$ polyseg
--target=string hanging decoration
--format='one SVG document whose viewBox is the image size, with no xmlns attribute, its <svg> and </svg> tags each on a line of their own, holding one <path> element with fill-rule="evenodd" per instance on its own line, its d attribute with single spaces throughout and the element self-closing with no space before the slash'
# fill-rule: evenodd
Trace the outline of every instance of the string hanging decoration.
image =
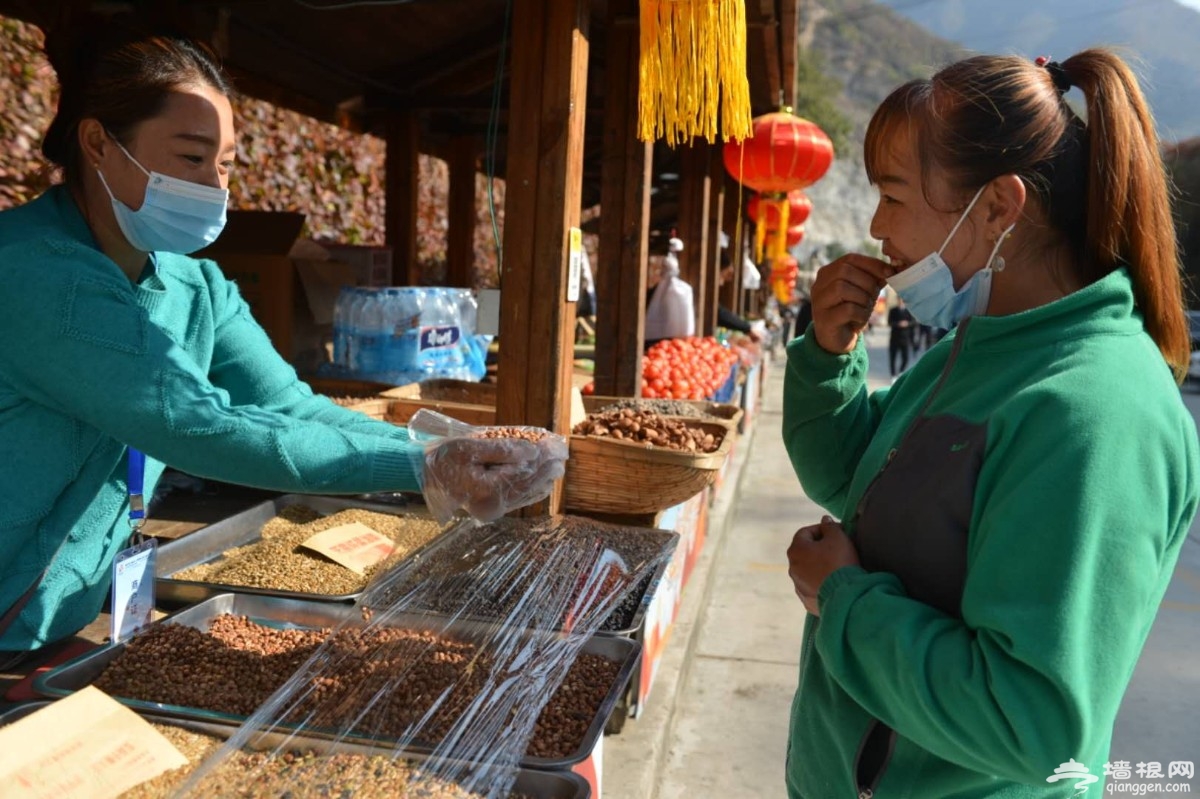
<svg viewBox="0 0 1200 799">
<path fill-rule="evenodd" d="M 640 0 L 640 38 L 638 136 L 641 141 L 664 140 L 671 146 L 701 137 L 714 144 L 720 136 L 726 141 L 742 139 L 751 134 L 751 106 L 747 71 L 746 18 L 744 0 Z"/>
</svg>

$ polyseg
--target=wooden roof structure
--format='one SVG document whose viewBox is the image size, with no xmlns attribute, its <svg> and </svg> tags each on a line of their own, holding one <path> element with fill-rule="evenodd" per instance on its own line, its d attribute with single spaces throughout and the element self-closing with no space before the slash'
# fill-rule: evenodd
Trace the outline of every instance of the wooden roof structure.
<svg viewBox="0 0 1200 799">
<path fill-rule="evenodd" d="M 451 173 L 449 270 L 452 284 L 460 284 L 471 262 L 468 226 L 474 224 L 474 174 L 489 153 L 506 189 L 497 418 L 501 424 L 530 424 L 567 434 L 575 321 L 575 303 L 569 299 L 571 229 L 579 226 L 581 208 L 601 205 L 596 362 L 597 393 L 627 396 L 640 394 L 641 349 L 651 217 L 676 227 L 686 244 L 683 276 L 695 289 L 699 332 L 710 333 L 715 323 L 718 294 L 716 256 L 720 231 L 733 235 L 739 216 L 717 146 L 701 142 L 674 148 L 637 142 L 638 1 L 629 0 L 0 0 L 0 14 L 36 24 L 49 34 L 93 15 L 121 15 L 141 27 L 171 30 L 213 43 L 243 93 L 358 131 L 379 134 L 387 140 L 387 234 L 397 263 L 415 265 L 417 155 L 424 152 L 447 158 Z M 798 0 L 746 0 L 748 73 L 755 116 L 793 102 Z M 737 308 L 737 280 L 719 290 L 726 304 Z M 558 490 L 533 512 L 559 511 L 562 492 Z"/>
</svg>

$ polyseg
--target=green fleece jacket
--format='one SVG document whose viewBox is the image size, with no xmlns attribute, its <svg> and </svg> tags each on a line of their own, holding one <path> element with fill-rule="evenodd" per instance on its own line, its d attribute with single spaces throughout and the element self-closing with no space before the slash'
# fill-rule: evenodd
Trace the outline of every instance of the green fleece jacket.
<svg viewBox="0 0 1200 799">
<path fill-rule="evenodd" d="M 786 777 L 792 799 L 971 799 L 982 797 L 1055 799 L 1072 796 L 1080 779 L 1047 780 L 1072 758 L 1098 778 L 1087 794 L 1101 796 L 1114 719 L 1198 505 L 1197 430 L 1135 305 L 1129 274 L 1123 269 L 1055 303 L 1013 316 L 969 318 L 888 389 L 867 394 L 865 346 L 841 357 L 827 353 L 808 335 L 788 346 L 783 430 L 790 457 L 807 494 L 843 522 L 854 541 L 863 566 L 842 568 L 826 578 L 818 598 L 820 616 L 805 623 L 799 684 L 791 715 Z"/>
<path fill-rule="evenodd" d="M 214 262 L 158 252 L 136 285 L 98 248 L 69 192 L 58 186 L 31 203 L 0 214 L 0 596 L 0 616 L 49 568 L 32 600 L 0 641 L 0 649 L 30 649 L 72 634 L 95 618 L 109 589 L 112 559 L 128 543 L 127 446 L 147 454 L 145 494 L 150 497 L 166 463 L 197 476 L 288 492 L 350 493 L 417 489 L 412 445 L 404 430 L 346 410 L 313 393 L 277 354 L 236 290 Z"/>
</svg>

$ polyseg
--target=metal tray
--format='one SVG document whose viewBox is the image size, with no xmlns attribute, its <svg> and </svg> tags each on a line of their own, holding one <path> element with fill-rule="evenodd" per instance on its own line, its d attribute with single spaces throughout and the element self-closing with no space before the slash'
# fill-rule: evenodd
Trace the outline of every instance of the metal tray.
<svg viewBox="0 0 1200 799">
<path fill-rule="evenodd" d="M 160 620 L 153 624 L 181 624 L 205 631 L 213 618 L 225 613 L 246 616 L 252 621 L 281 628 L 320 628 L 346 624 L 361 627 L 366 625 L 355 606 L 243 594 L 222 594 Z M 586 760 L 602 734 L 608 717 L 613 711 L 640 659 L 641 644 L 630 639 L 612 636 L 594 636 L 582 646 L 581 654 L 597 655 L 620 664 L 620 668 L 580 744 L 572 754 L 561 758 L 522 757 L 519 766 L 538 769 L 564 769 Z M 56 697 L 66 696 L 93 683 L 111 662 L 124 651 L 127 641 L 95 649 L 38 676 L 32 688 L 41 696 Z M 248 717 L 183 706 L 115 697 L 121 703 L 143 713 L 157 713 L 230 726 L 240 726 Z M 485 634 L 499 628 L 496 624 L 468 621 L 449 622 L 431 613 L 397 614 L 393 626 L 417 629 L 443 630 L 448 634 Z M 345 735 L 356 742 L 394 744 L 395 739 Z M 522 633 L 527 639 L 552 633 L 529 630 Z M 411 745 L 412 752 L 429 753 L 432 747 Z M 305 733 L 321 737 L 322 731 L 305 729 Z M 300 729 L 282 723 L 280 729 Z"/>
<path fill-rule="evenodd" d="M 653 573 L 638 601 L 638 605 L 628 626 L 611 630 L 600 628 L 595 631 L 596 635 L 632 638 L 637 636 L 642 628 L 644 619 L 654 595 L 663 577 L 673 555 L 681 540 L 680 534 L 676 532 L 652 528 L 647 528 L 647 532 L 668 536 L 663 547 L 670 547 Z M 442 542 L 435 538 L 413 552 L 405 559 L 404 563 L 415 563 L 423 559 L 431 548 L 442 545 Z M 499 620 L 495 617 L 483 616 L 475 614 L 453 614 L 455 618 L 495 625 Z M 452 614 L 429 608 L 413 608 L 414 612 L 444 617 Z"/>
<path fill-rule="evenodd" d="M 0 727 L 6 726 L 15 722 L 51 704 L 53 700 L 33 700 L 10 706 L 0 714 Z"/>
<path fill-rule="evenodd" d="M 174 579 L 171 575 L 220 558 L 225 551 L 260 540 L 262 527 L 286 507 L 305 505 L 325 515 L 352 508 L 396 515 L 416 515 L 403 506 L 371 502 L 360 498 L 287 494 L 259 504 L 237 514 L 162 545 L 157 552 L 155 586 L 157 601 L 181 606 L 199 603 L 223 593 L 232 592 L 324 602 L 350 603 L 355 601 L 363 592 L 337 595 L 289 591 L 201 581 Z"/>
<path fill-rule="evenodd" d="M 613 630 L 603 629 L 598 630 L 596 634 L 623 637 L 634 637 L 641 631 L 645 617 L 655 593 L 664 575 L 673 554 L 680 541 L 679 533 L 674 533 L 674 538 L 669 542 L 670 550 L 655 570 L 638 600 L 638 605 L 630 622 L 627 627 Z"/>
<path fill-rule="evenodd" d="M 586 780 L 571 771 L 540 771 L 521 768 L 511 791 L 534 799 L 591 799 L 591 790 Z M 395 750 L 376 746 L 332 741 L 327 739 L 297 735 L 293 736 L 277 733 L 264 733 L 254 741 L 258 749 L 273 748 L 290 744 L 324 754 L 332 750 L 338 753 L 395 756 Z M 141 714 L 144 719 L 152 723 L 173 725 L 181 728 L 222 738 L 229 738 L 238 728 L 225 724 L 211 723 L 151 714 Z M 51 700 L 37 700 L 15 706 L 0 714 L 0 728 L 13 723 L 51 704 Z M 401 755 L 408 760 L 422 763 L 430 755 L 402 750 Z"/>
</svg>

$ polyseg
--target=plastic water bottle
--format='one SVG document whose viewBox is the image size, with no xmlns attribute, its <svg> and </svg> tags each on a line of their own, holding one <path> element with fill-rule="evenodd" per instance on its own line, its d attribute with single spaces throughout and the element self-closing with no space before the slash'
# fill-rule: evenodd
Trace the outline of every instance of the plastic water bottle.
<svg viewBox="0 0 1200 799">
<path fill-rule="evenodd" d="M 460 345 L 462 337 L 461 321 L 457 301 L 449 289 L 429 289 L 425 291 L 422 309 L 419 348 L 422 379 L 444 378 L 467 379 L 464 359 Z"/>
<path fill-rule="evenodd" d="M 356 287 L 346 286 L 341 289 L 335 302 L 333 329 L 333 352 L 332 361 L 337 370 L 349 370 L 350 344 L 352 336 L 352 324 L 351 311 L 356 295 Z"/>
<path fill-rule="evenodd" d="M 355 371 L 362 379 L 379 380 L 384 370 L 384 346 L 387 332 L 384 314 L 384 306 L 381 289 L 362 289 L 363 299 L 358 308 L 356 325 L 357 351 L 357 363 Z"/>
<path fill-rule="evenodd" d="M 361 309 L 366 296 L 360 288 L 355 287 L 348 290 L 349 295 L 346 305 L 346 316 L 347 314 L 344 369 L 351 374 L 357 374 L 359 370 L 359 353 L 360 349 L 359 332 Z"/>
<path fill-rule="evenodd" d="M 477 327 L 478 304 L 473 292 L 469 289 L 458 289 L 456 292 L 460 317 L 460 325 L 463 337 L 466 338 L 475 334 Z"/>
<path fill-rule="evenodd" d="M 395 287 L 384 290 L 384 323 L 389 335 L 386 339 L 383 366 L 388 382 L 398 385 L 419 381 L 418 358 L 421 310 L 418 295 L 419 289 Z"/>
</svg>

